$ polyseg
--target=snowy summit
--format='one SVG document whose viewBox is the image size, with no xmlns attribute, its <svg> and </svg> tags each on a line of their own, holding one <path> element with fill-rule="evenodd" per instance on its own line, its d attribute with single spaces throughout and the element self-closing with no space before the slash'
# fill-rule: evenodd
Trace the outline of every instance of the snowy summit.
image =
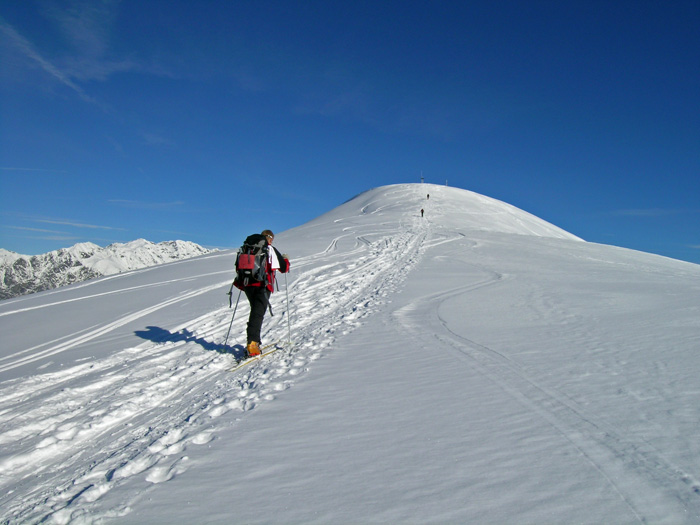
<svg viewBox="0 0 700 525">
<path fill-rule="evenodd" d="M 247 301 L 241 300 L 234 318 L 228 300 L 235 252 L 221 252 L 1 302 L 0 313 L 0 523 L 700 523 L 700 302 L 700 265 L 585 241 L 513 206 L 464 190 L 428 184 L 402 184 L 371 189 L 303 226 L 275 234 L 275 246 L 290 256 L 291 270 L 272 297 L 274 314 L 263 325 L 263 343 L 281 341 L 280 351 L 231 372 L 244 347 Z"/>
</svg>

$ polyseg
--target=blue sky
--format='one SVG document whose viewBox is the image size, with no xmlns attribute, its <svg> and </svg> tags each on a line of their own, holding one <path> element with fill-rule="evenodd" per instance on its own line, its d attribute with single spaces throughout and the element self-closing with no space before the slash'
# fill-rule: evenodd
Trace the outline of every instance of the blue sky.
<svg viewBox="0 0 700 525">
<path fill-rule="evenodd" d="M 622 246 L 700 263 L 700 1 L 363 1 L 239 1 L 27 0 L 0 2 L 0 248 L 33 255 L 87 240 L 103 245 L 144 237 L 155 242 L 179 238 L 211 247 L 237 247 L 246 234 L 266 228 L 280 231 L 302 224 L 367 189 L 386 184 L 424 181 L 464 188 L 511 203 L 589 241 Z"/>
</svg>

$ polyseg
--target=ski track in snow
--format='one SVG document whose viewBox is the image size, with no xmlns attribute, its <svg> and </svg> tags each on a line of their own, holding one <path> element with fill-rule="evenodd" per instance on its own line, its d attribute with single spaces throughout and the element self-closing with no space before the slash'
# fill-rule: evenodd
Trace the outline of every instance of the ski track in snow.
<svg viewBox="0 0 700 525">
<path fill-rule="evenodd" d="M 666 516 L 678 515 L 678 507 L 672 508 L 677 504 L 692 516 L 700 515 L 700 480 L 666 458 L 663 452 L 644 439 L 636 440 L 627 436 L 624 430 L 616 427 L 615 422 L 606 420 L 582 406 L 568 396 L 537 381 L 519 364 L 502 353 L 456 333 L 440 313 L 443 304 L 454 297 L 469 293 L 484 287 L 495 286 L 509 278 L 492 270 L 474 265 L 477 270 L 486 276 L 483 280 L 460 286 L 449 292 L 438 292 L 422 297 L 392 314 L 403 331 L 410 333 L 427 348 L 438 346 L 452 348 L 455 356 L 496 384 L 530 412 L 541 417 L 575 447 L 619 496 L 640 523 L 648 522 L 648 516 L 654 516 L 653 521 L 662 522 Z M 667 507 L 670 511 L 665 515 L 658 511 Z M 456 240 L 447 238 L 432 245 Z"/>
<path fill-rule="evenodd" d="M 291 322 L 294 342 L 283 342 L 283 349 L 234 373 L 229 371 L 244 348 L 232 341 L 244 334 L 249 309 L 243 297 L 232 326 L 229 349 L 221 346 L 231 320 L 232 309 L 221 308 L 182 324 L 157 338 L 99 360 L 84 361 L 68 369 L 5 382 L 0 388 L 0 518 L 5 523 L 91 523 L 129 515 L 131 506 L 155 487 L 185 473 L 189 467 L 188 449 L 215 443 L 218 432 L 233 425 L 247 412 L 290 388 L 313 362 L 332 349 L 336 339 L 362 325 L 365 318 L 383 308 L 427 249 L 439 260 L 453 242 L 466 249 L 478 248 L 480 242 L 456 231 L 445 233 L 431 225 L 431 204 L 426 204 L 426 219 L 407 217 L 400 224 L 380 222 L 384 206 L 368 201 L 359 212 L 373 216 L 372 225 L 358 224 L 354 215 L 334 220 L 344 229 L 316 254 L 294 260 L 289 280 L 289 312 L 284 288 L 273 295 L 274 316 L 265 318 L 263 339 L 287 339 L 287 322 Z M 665 521 L 659 509 L 669 509 L 667 516 L 678 516 L 678 506 L 697 516 L 700 511 L 700 482 L 642 438 L 627 435 L 623 428 L 576 402 L 503 353 L 456 332 L 441 314 L 442 305 L 458 296 L 501 285 L 514 277 L 474 263 L 473 280 L 448 291 L 431 291 L 392 313 L 397 328 L 411 334 L 418 345 L 449 348 L 455 360 L 467 363 L 569 442 L 620 498 L 638 521 Z M 0 367 L 20 366 L 38 351 L 42 358 L 78 346 L 151 312 L 221 287 L 228 289 L 228 281 L 194 290 L 113 321 L 14 354 L 0 361 Z M 534 306 L 546 301 L 546 297 L 534 297 Z M 548 312 L 552 305 L 540 304 Z"/>
<path fill-rule="evenodd" d="M 74 334 L 65 342 L 58 344 L 58 341 L 53 341 L 14 353 L 0 359 L 0 372 L 60 353 L 78 345 L 89 341 L 151 313 L 171 305 L 220 288 L 227 283 L 223 282 L 217 284 L 180 295 L 123 317 L 113 322 Z M 46 349 L 38 351 L 41 347 L 52 345 Z M 5 364 L 1 361 L 10 361 Z M 15 312 L 7 312 L 7 315 Z M 52 306 L 58 303 L 51 303 Z"/>
<path fill-rule="evenodd" d="M 179 280 L 170 280 L 131 287 L 105 292 L 52 302 L 29 307 L 22 308 L 5 312 L 0 312 L 0 317 L 12 315 L 32 310 L 53 307 L 72 302 L 81 301 L 89 299 L 128 292 L 145 288 L 149 288 L 166 285 Z M 116 275 L 92 281 L 88 281 L 72 286 L 70 290 L 74 291 L 84 287 L 96 284 L 98 282 L 102 283 L 109 279 L 120 278 L 123 275 Z M 147 270 L 140 270 L 129 272 L 132 276 L 137 273 L 141 273 Z M 57 291 L 53 291 L 54 294 L 64 291 L 61 288 Z M 216 273 L 203 275 L 201 276 L 218 274 L 223 272 L 215 272 Z M 231 272 L 224 272 L 229 276 Z"/>
<path fill-rule="evenodd" d="M 275 296 L 275 315 L 265 320 L 263 339 L 287 333 L 288 314 L 297 342 L 285 342 L 283 349 L 235 373 L 227 371 L 236 363 L 232 351 L 205 351 L 197 342 L 223 341 L 231 319 L 231 309 L 220 309 L 178 327 L 162 342 L 147 342 L 98 361 L 91 360 L 62 371 L 10 381 L 0 389 L 0 501 L 3 523 L 90 523 L 128 514 L 133 501 L 147 491 L 147 485 L 164 483 L 188 469 L 187 449 L 216 439 L 217 429 L 234 424 L 235 417 L 220 418 L 228 412 L 243 413 L 289 388 L 311 363 L 332 347 L 337 336 L 350 332 L 385 302 L 385 297 L 394 292 L 421 255 L 427 232 L 426 222 L 414 219 L 395 227 L 355 233 L 353 227 L 346 228 L 347 234 L 333 240 L 324 252 L 294 261 L 289 289 L 291 312 L 287 312 L 282 289 Z M 63 351 L 97 337 L 160 308 L 211 290 L 210 286 L 171 299 L 103 325 L 11 355 L 0 366 L 11 367 Z M 139 490 L 125 490 L 107 510 L 95 502 L 129 483 L 140 483 Z M 244 335 L 248 309 L 242 300 L 230 333 Z M 338 249 L 339 239 L 354 239 L 354 248 L 344 251 Z M 230 345 L 239 355 L 243 345 Z"/>
</svg>

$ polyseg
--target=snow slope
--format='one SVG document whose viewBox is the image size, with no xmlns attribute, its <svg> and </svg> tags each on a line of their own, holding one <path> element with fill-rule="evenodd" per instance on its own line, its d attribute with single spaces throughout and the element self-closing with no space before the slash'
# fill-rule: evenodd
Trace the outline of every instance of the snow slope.
<svg viewBox="0 0 700 525">
<path fill-rule="evenodd" d="M 0 303 L 0 519 L 8 523 L 262 523 L 397 523 L 543 523 L 698 523 L 700 519 L 700 351 L 700 266 L 647 254 L 585 242 L 512 206 L 459 189 L 409 183 L 369 190 L 308 224 L 276 235 L 275 246 L 290 255 L 293 270 L 273 298 L 274 317 L 265 319 L 265 341 L 293 336 L 284 349 L 235 373 L 227 372 L 243 349 L 247 305 L 241 300 L 227 348 L 221 346 L 232 317 L 227 297 L 234 254 L 219 253 Z"/>
</svg>

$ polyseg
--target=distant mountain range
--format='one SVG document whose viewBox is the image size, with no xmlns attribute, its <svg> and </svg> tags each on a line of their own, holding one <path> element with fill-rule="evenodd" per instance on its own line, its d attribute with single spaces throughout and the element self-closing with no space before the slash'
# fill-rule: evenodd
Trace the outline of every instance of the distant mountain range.
<svg viewBox="0 0 700 525">
<path fill-rule="evenodd" d="M 211 251 L 195 243 L 180 240 L 155 243 L 142 239 L 124 243 L 115 243 L 103 248 L 93 243 L 78 243 L 71 247 L 33 256 L 22 255 L 0 248 L 0 300 L 51 289 L 94 278 L 152 266 L 205 254 Z"/>
</svg>

